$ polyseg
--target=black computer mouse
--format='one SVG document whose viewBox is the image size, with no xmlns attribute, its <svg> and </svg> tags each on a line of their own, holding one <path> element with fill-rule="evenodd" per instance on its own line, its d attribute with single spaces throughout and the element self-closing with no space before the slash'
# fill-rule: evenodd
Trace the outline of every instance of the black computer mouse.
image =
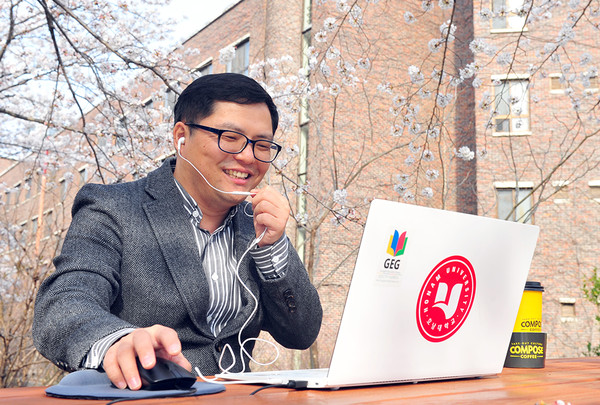
<svg viewBox="0 0 600 405">
<path fill-rule="evenodd" d="M 158 357 L 157 357 L 155 366 L 150 369 L 145 369 L 141 364 L 137 357 L 136 360 L 142 383 L 142 389 L 149 390 L 169 390 L 176 389 L 187 390 L 196 382 L 196 378 L 193 374 L 174 362 Z"/>
</svg>

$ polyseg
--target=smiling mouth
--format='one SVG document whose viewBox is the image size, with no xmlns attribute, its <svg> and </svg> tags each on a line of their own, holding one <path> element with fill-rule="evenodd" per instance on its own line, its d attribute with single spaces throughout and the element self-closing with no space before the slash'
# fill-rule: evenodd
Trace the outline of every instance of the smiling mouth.
<svg viewBox="0 0 600 405">
<path fill-rule="evenodd" d="M 246 180 L 245 179 L 249 178 L 250 175 L 247 173 L 242 172 L 233 170 L 225 170 L 225 173 L 229 176 L 238 179 Z"/>
</svg>

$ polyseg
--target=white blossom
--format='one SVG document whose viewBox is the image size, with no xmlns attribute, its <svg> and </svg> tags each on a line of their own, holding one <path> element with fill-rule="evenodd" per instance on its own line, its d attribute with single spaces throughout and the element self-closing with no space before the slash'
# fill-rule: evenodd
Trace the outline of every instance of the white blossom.
<svg viewBox="0 0 600 405">
<path fill-rule="evenodd" d="M 592 61 L 592 56 L 590 53 L 586 52 L 581 55 L 579 64 L 582 66 L 584 66 L 588 64 Z"/>
<path fill-rule="evenodd" d="M 399 174 L 395 176 L 398 183 L 403 185 L 407 184 L 410 179 L 410 175 L 408 174 Z"/>
<path fill-rule="evenodd" d="M 439 171 L 438 171 L 435 169 L 428 169 L 425 174 L 427 180 L 430 181 L 435 181 L 439 176 Z"/>
<path fill-rule="evenodd" d="M 440 133 L 440 129 L 438 127 L 434 127 L 427 130 L 427 137 L 430 139 L 434 139 L 438 138 Z"/>
<path fill-rule="evenodd" d="M 415 196 L 414 195 L 410 190 L 406 190 L 403 195 L 402 198 L 403 196 L 404 201 L 408 202 L 412 202 L 415 200 Z"/>
<path fill-rule="evenodd" d="M 421 194 L 424 197 L 429 199 L 433 197 L 433 191 L 431 187 L 426 187 L 422 189 Z"/>
<path fill-rule="evenodd" d="M 454 40 L 455 34 L 457 27 L 448 20 L 448 21 L 444 22 L 440 27 L 440 32 L 442 36 L 442 37 L 446 38 L 447 37 L 449 42 L 451 42 Z"/>
<path fill-rule="evenodd" d="M 363 22 L 363 15 L 362 8 L 356 4 L 352 7 L 352 8 L 349 14 L 348 19 L 350 25 L 356 28 L 362 26 Z"/>
<path fill-rule="evenodd" d="M 392 84 L 389 82 L 385 82 L 387 83 L 381 83 L 377 86 L 377 90 L 381 92 L 392 94 L 393 88 Z"/>
<path fill-rule="evenodd" d="M 324 62 L 326 61 L 322 61 L 320 66 L 320 70 L 322 74 L 326 77 L 330 77 L 331 75 L 331 69 L 328 64 Z"/>
<path fill-rule="evenodd" d="M 393 187 L 394 191 L 401 195 L 401 196 L 406 192 L 407 188 L 405 185 L 401 184 L 395 184 Z"/>
<path fill-rule="evenodd" d="M 418 135 L 421 131 L 421 126 L 420 124 L 416 122 L 412 122 L 410 126 L 409 127 L 409 132 L 414 135 Z"/>
<path fill-rule="evenodd" d="M 330 94 L 334 96 L 340 95 L 339 94 L 341 89 L 339 85 L 335 83 L 330 84 L 329 93 Z"/>
<path fill-rule="evenodd" d="M 360 58 L 357 62 L 357 66 L 360 68 L 367 70 L 369 70 L 371 66 L 371 62 L 369 58 Z"/>
<path fill-rule="evenodd" d="M 333 32 L 338 26 L 338 25 L 335 18 L 331 17 L 324 19 L 323 27 L 324 31 L 329 32 Z"/>
<path fill-rule="evenodd" d="M 321 30 L 317 32 L 314 37 L 315 41 L 318 42 L 323 43 L 327 41 L 327 34 L 325 31 Z"/>
<path fill-rule="evenodd" d="M 391 134 L 393 137 L 397 137 L 401 136 L 404 130 L 404 127 L 400 125 L 396 124 L 393 124 L 391 128 Z"/>
<path fill-rule="evenodd" d="M 444 108 L 450 104 L 452 102 L 453 96 L 452 94 L 448 94 L 446 95 L 442 94 L 438 94 L 436 98 L 436 103 L 440 108 Z"/>
<path fill-rule="evenodd" d="M 234 59 L 235 55 L 235 49 L 233 46 L 229 46 L 224 48 L 219 51 L 219 61 L 220 63 L 225 65 L 229 63 Z"/>
<path fill-rule="evenodd" d="M 468 146 L 463 146 L 458 149 L 458 151 L 455 150 L 455 155 L 459 158 L 466 161 L 470 161 L 470 160 L 474 159 L 475 155 L 473 151 L 472 152 Z"/>
<path fill-rule="evenodd" d="M 341 53 L 340 53 L 339 49 L 334 46 L 332 46 L 328 48 L 326 54 L 327 59 L 332 60 L 336 60 L 340 57 Z"/>
<path fill-rule="evenodd" d="M 350 5 L 348 4 L 348 0 L 336 0 L 336 6 L 338 11 L 344 13 L 348 12 L 350 9 Z"/>
<path fill-rule="evenodd" d="M 482 20 L 482 21 L 487 23 L 489 21 L 493 18 L 493 13 L 489 8 L 485 7 L 483 7 L 482 9 L 481 7 L 479 14 Z"/>
<path fill-rule="evenodd" d="M 428 44 L 428 48 L 432 53 L 436 53 L 440 51 L 443 47 L 445 43 L 444 39 L 439 38 L 435 38 L 430 40 Z"/>
<path fill-rule="evenodd" d="M 427 149 L 423 151 L 422 158 L 424 161 L 429 162 L 433 161 L 435 158 L 435 157 L 432 151 Z"/>
<path fill-rule="evenodd" d="M 410 142 L 408 146 L 409 146 L 409 150 L 414 154 L 418 154 L 421 150 L 422 147 L 421 146 L 417 146 L 412 142 Z"/>
<path fill-rule="evenodd" d="M 497 56 L 496 61 L 500 66 L 506 66 L 510 64 L 512 60 L 512 54 L 508 52 L 502 52 Z"/>
<path fill-rule="evenodd" d="M 334 191 L 333 198 L 334 202 L 338 204 L 343 206 L 346 205 L 346 199 L 348 194 L 346 189 L 339 189 Z"/>
<path fill-rule="evenodd" d="M 297 213 L 295 216 L 295 220 L 301 225 L 306 225 L 308 222 L 308 213 L 304 212 L 306 213 Z"/>
<path fill-rule="evenodd" d="M 454 4 L 454 0 L 439 0 L 438 3 L 439 7 L 442 9 L 450 9 L 452 8 Z"/>
<path fill-rule="evenodd" d="M 412 83 L 415 84 L 420 85 L 424 83 L 424 76 L 420 70 L 417 66 L 411 65 L 408 69 L 408 73 Z"/>
<path fill-rule="evenodd" d="M 421 87 L 417 92 L 420 98 L 425 99 L 429 99 L 431 96 L 432 92 L 429 90 L 425 89 Z"/>
</svg>

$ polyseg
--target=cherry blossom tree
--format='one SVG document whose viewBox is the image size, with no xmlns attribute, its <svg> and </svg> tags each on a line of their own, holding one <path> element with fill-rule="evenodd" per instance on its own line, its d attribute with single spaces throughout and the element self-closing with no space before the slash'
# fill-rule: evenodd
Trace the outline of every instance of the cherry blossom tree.
<svg viewBox="0 0 600 405">
<path fill-rule="evenodd" d="M 380 198 L 461 211 L 528 222 L 536 213 L 536 221 L 570 237 L 576 247 L 597 245 L 597 239 L 581 240 L 577 233 L 594 234 L 594 207 L 580 200 L 570 206 L 552 203 L 567 190 L 589 193 L 586 181 L 598 175 L 598 159 L 593 156 L 598 145 L 598 53 L 595 44 L 600 24 L 600 3 L 596 0 L 496 2 L 461 0 L 430 0 L 407 2 L 392 0 L 313 0 L 310 40 L 303 49 L 302 62 L 286 54 L 256 56 L 248 72 L 271 92 L 282 114 L 278 138 L 285 148 L 267 179 L 288 196 L 297 230 L 294 238 L 327 309 L 341 307 L 370 199 Z M 158 20 L 156 12 L 167 0 L 116 2 L 49 0 L 25 1 L 9 0 L 0 4 L 0 151 L 4 157 L 28 163 L 31 173 L 46 173 L 50 185 L 85 163 L 92 169 L 95 181 L 112 182 L 142 176 L 156 166 L 156 161 L 170 153 L 169 133 L 172 102 L 184 84 L 195 78 L 192 66 L 204 57 L 185 47 L 168 48 L 169 22 Z M 581 253 L 574 262 L 565 259 L 563 279 L 574 286 L 590 268 L 590 253 Z M 491 185 L 509 182 L 516 190 L 508 207 L 501 206 L 499 189 Z M 3 250 L 14 245 L 18 231 L 6 213 Z M 539 277 L 561 257 L 536 258 L 531 275 Z M 333 348 L 314 345 L 309 363 L 317 367 Z M 569 217 L 574 211 L 585 213 L 577 231 L 556 218 Z M 42 270 L 28 270 L 34 291 L 49 266 L 46 261 Z M 565 107 L 549 109 L 548 81 Z M 322 332 L 331 342 L 340 313 L 334 313 L 326 320 L 331 327 Z M 226 46 L 220 51 L 219 64 L 226 65 L 234 55 L 234 48 Z M 17 256 L 13 255 L 4 274 L 15 274 Z M 553 111 L 551 116 L 542 117 L 529 113 L 535 108 Z M 39 269 L 40 257 L 29 260 L 28 269 Z M 555 244 L 557 239 L 541 239 L 540 246 Z M 66 226 L 57 222 L 57 241 Z M 1 191 L 12 191 L 7 183 Z"/>
</svg>

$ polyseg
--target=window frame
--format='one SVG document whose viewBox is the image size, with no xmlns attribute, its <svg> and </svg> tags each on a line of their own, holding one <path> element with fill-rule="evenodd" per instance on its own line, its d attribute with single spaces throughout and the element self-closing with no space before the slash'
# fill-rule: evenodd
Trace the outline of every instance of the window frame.
<svg viewBox="0 0 600 405">
<path fill-rule="evenodd" d="M 526 20 L 524 17 L 520 17 L 513 11 L 507 11 L 504 15 L 499 17 L 492 17 L 490 21 L 490 33 L 516 33 L 529 31 L 526 24 Z M 522 7 L 524 0 L 490 0 L 489 4 L 491 12 L 495 15 L 495 5 L 494 5 L 496 1 L 502 1 L 506 10 L 506 3 L 513 1 L 518 1 Z M 503 20 L 505 27 L 494 27 L 494 23 L 499 20 Z M 521 19 L 523 22 L 519 22 L 518 26 L 514 25 L 514 26 L 510 23 L 511 19 Z"/>
<path fill-rule="evenodd" d="M 229 73 L 238 73 L 248 75 L 248 71 L 250 62 L 250 35 L 246 35 L 233 42 L 230 46 L 233 46 L 235 50 L 235 55 L 233 59 L 227 63 L 226 70 Z M 242 70 L 238 69 L 234 70 L 234 62 L 238 57 L 238 50 L 242 46 L 244 46 L 244 66 Z"/>
<path fill-rule="evenodd" d="M 534 224 L 534 219 L 533 215 L 526 216 L 527 214 L 533 206 L 533 194 L 534 182 L 517 182 L 512 181 L 510 182 L 494 182 L 494 188 L 496 192 L 497 200 L 497 218 L 510 221 L 528 224 Z M 512 201 L 510 210 L 516 207 L 512 213 L 511 218 L 507 220 L 506 215 L 501 214 L 501 204 L 500 191 L 506 191 L 511 190 L 511 199 Z M 521 190 L 526 190 L 526 192 L 522 199 L 517 201 L 518 196 L 517 192 L 521 192 Z M 518 203 L 526 199 L 530 201 L 524 206 Z"/>
<path fill-rule="evenodd" d="M 530 75 L 524 75 L 510 74 L 508 75 L 492 75 L 491 78 L 494 91 L 494 109 L 495 115 L 491 118 L 493 119 L 492 136 L 514 136 L 531 135 L 531 114 L 530 79 Z M 513 113 L 513 104 L 504 100 L 509 109 L 509 114 L 498 114 L 498 96 L 503 100 L 504 91 L 500 94 L 496 93 L 499 86 L 494 83 L 499 82 L 509 83 L 508 94 L 509 98 L 512 90 L 512 83 L 521 82 L 526 83 L 524 92 L 526 101 L 526 108 L 519 114 Z M 511 130 L 516 119 L 526 119 L 528 123 L 527 129 L 523 130 Z M 497 120 L 504 120 L 508 120 L 509 124 L 508 131 L 497 131 Z M 503 83 L 502 88 L 506 87 Z"/>
<path fill-rule="evenodd" d="M 210 57 L 197 65 L 192 71 L 191 73 L 197 78 L 203 76 L 211 74 L 213 74 L 213 59 L 214 58 Z M 203 71 L 208 68 L 210 71 L 207 73 L 203 73 Z"/>
</svg>

